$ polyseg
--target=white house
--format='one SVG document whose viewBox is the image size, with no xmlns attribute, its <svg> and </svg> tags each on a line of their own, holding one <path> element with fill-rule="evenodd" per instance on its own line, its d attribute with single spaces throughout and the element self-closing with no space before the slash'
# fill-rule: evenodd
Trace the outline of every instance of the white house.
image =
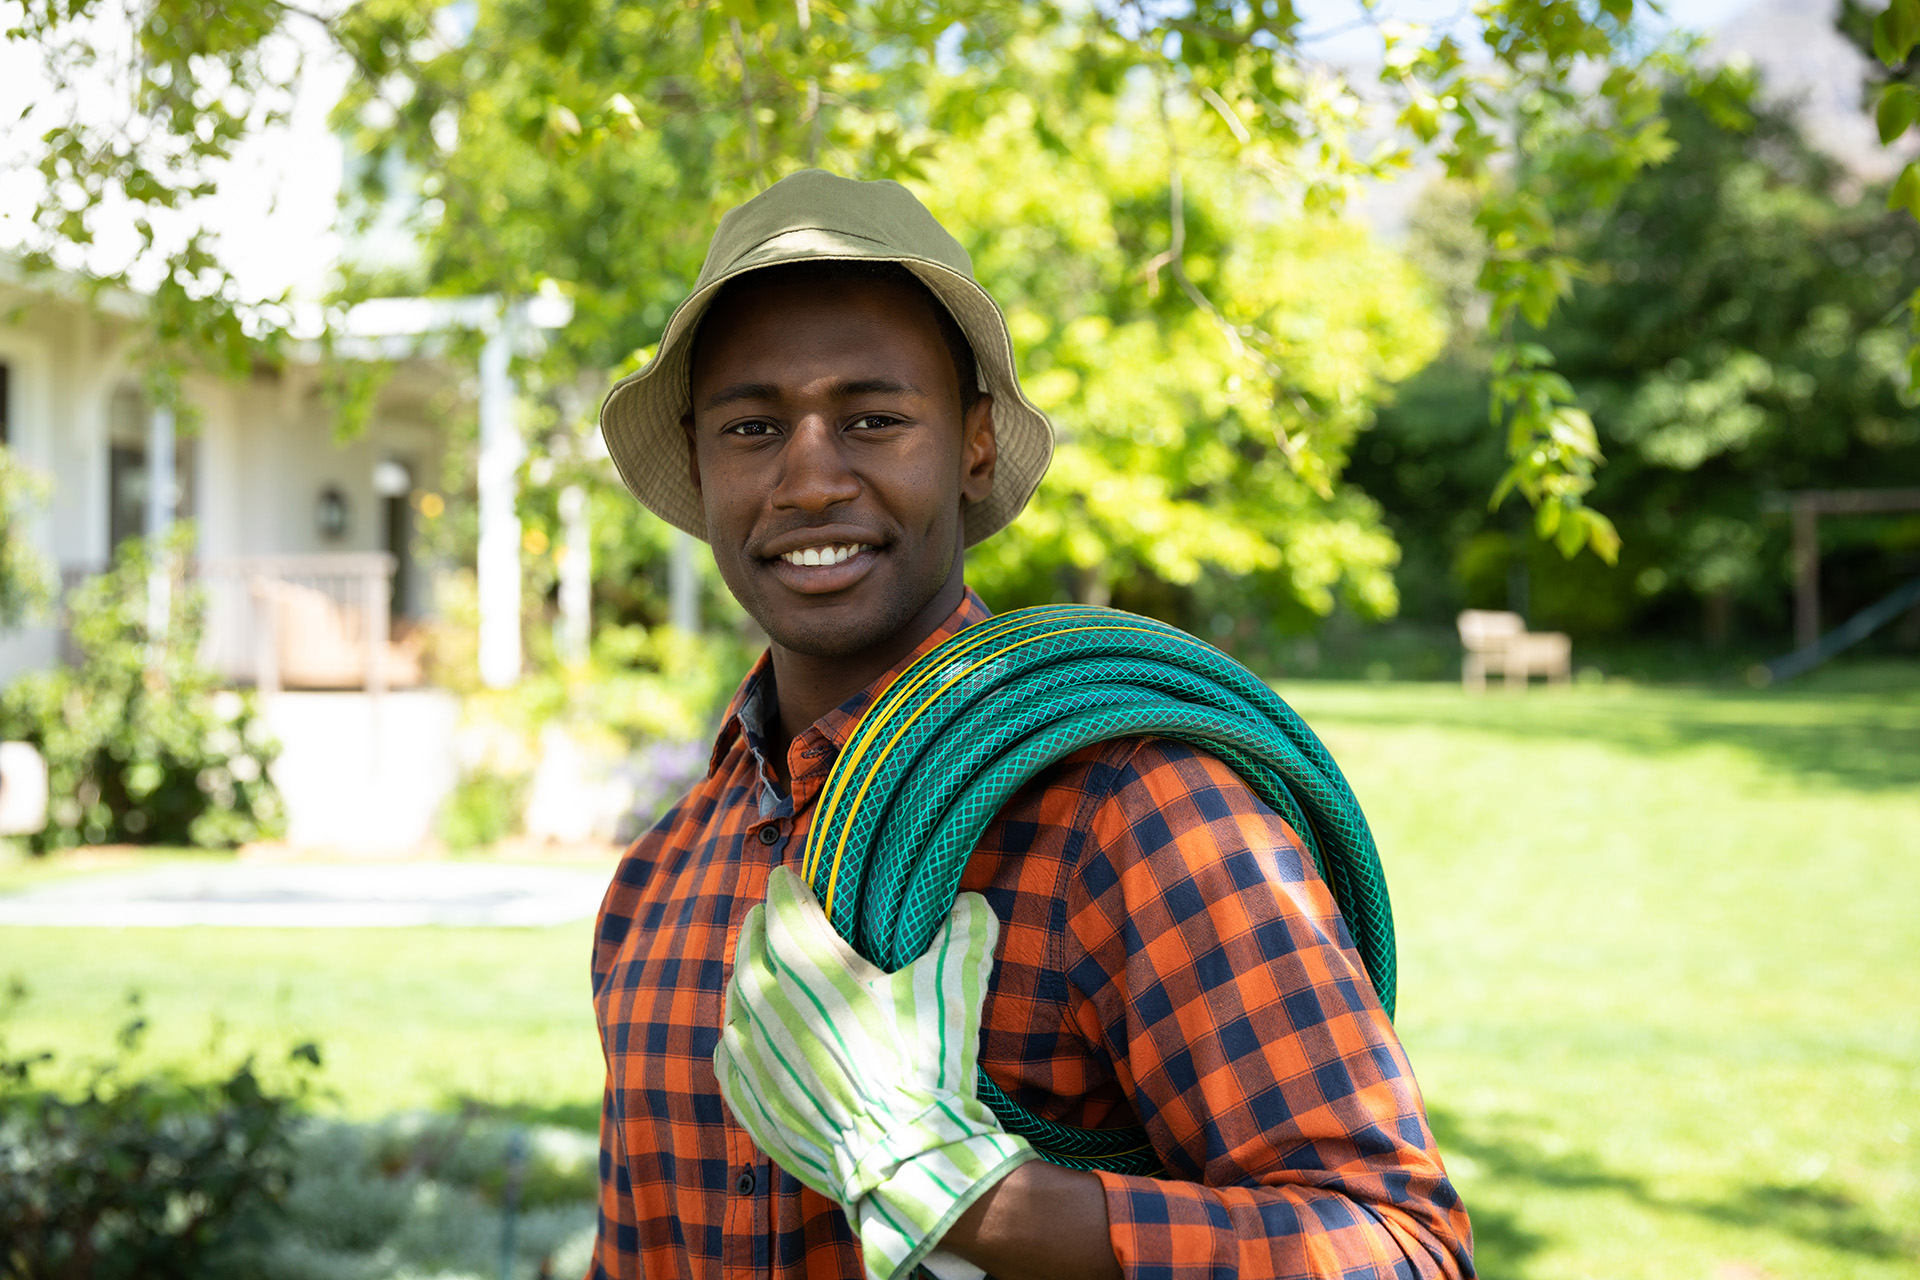
<svg viewBox="0 0 1920 1280">
<path fill-rule="evenodd" d="M 416 556 L 414 531 L 422 504 L 434 504 L 445 437 L 440 417 L 454 401 L 462 371 L 434 358 L 404 360 L 380 392 L 364 431 L 344 440 L 322 389 L 316 351 L 236 381 L 206 374 L 189 378 L 185 393 L 199 421 L 173 435 L 174 512 L 196 528 L 195 568 L 208 595 L 207 659 L 235 684 L 258 686 L 285 751 L 275 773 L 288 802 L 292 838 L 303 843 L 359 848 L 417 843 L 452 781 L 453 700 L 417 686 L 418 666 L 403 642 L 431 604 L 430 568 Z M 142 300 L 121 294 L 87 303 L 62 280 L 26 279 L 0 273 L 0 441 L 51 483 L 49 501 L 31 518 L 32 535 L 69 584 L 106 566 L 117 543 L 152 527 L 156 454 L 165 481 L 168 423 L 146 403 L 139 366 Z M 44 624 L 0 638 L 0 680 L 60 661 L 59 630 Z"/>
</svg>

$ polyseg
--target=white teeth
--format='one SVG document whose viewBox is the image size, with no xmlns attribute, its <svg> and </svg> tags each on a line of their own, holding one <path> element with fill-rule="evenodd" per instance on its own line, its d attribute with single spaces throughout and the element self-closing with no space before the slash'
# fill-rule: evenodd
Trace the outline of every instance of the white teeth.
<svg viewBox="0 0 1920 1280">
<path fill-rule="evenodd" d="M 864 548 L 860 543 L 832 546 L 807 548 L 782 554 L 782 558 L 792 564 L 804 566 L 830 566 L 844 562 Z"/>
</svg>

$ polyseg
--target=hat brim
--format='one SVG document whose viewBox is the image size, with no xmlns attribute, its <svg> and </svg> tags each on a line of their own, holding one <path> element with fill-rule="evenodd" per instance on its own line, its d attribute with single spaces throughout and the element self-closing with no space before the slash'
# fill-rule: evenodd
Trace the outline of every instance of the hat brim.
<svg viewBox="0 0 1920 1280">
<path fill-rule="evenodd" d="M 766 267 L 805 260 L 852 260 L 900 263 L 915 274 L 946 306 L 973 348 L 982 386 L 992 396 L 997 455 L 993 487 L 988 497 L 967 507 L 963 515 L 964 542 L 969 548 L 1004 528 L 1023 510 L 1048 466 L 1055 443 L 1051 423 L 1020 391 L 1007 324 L 998 306 L 974 280 L 938 262 L 903 254 L 844 231 L 801 227 L 765 241 L 688 297 L 672 315 L 653 360 L 612 388 L 600 412 L 600 427 L 609 452 L 628 490 L 663 520 L 705 541 L 708 537 L 703 506 L 689 472 L 682 420 L 690 409 L 689 364 L 691 340 L 714 295 L 729 281 Z"/>
</svg>

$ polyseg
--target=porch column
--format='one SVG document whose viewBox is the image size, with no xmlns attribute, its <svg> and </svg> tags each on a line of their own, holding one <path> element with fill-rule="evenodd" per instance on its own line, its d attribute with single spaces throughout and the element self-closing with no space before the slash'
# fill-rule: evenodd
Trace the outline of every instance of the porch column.
<svg viewBox="0 0 1920 1280">
<path fill-rule="evenodd" d="M 503 308 L 495 324 L 488 329 L 480 360 L 478 495 L 479 537 L 477 559 L 479 626 L 478 661 L 483 684 L 499 689 L 516 683 L 522 667 L 520 546 L 522 533 L 516 509 L 517 473 L 524 452 L 513 415 L 514 391 L 510 368 L 513 318 L 511 308 Z"/>
<path fill-rule="evenodd" d="M 591 547 L 586 494 L 579 485 L 567 485 L 559 496 L 559 511 L 563 526 L 563 539 L 560 551 L 558 596 L 560 614 L 556 647 L 563 661 L 572 664 L 584 662 L 589 655 L 591 634 Z"/>
<path fill-rule="evenodd" d="M 164 555 L 164 542 L 174 523 L 176 495 L 176 443 L 175 416 L 171 407 L 157 406 L 151 410 L 148 425 L 147 452 L 148 487 L 146 496 L 144 530 L 148 541 L 149 561 L 147 624 L 149 643 L 157 647 L 165 642 L 170 618 L 171 558 Z"/>
</svg>

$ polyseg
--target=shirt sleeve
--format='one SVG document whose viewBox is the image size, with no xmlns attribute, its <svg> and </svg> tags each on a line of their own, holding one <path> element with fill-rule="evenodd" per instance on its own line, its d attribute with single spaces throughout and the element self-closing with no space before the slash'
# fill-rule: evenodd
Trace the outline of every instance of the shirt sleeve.
<svg viewBox="0 0 1920 1280">
<path fill-rule="evenodd" d="M 1264 1280 L 1269 1277 L 1469 1277 L 1474 1275 L 1468 1217 L 1442 1166 L 1409 1063 L 1380 1005 L 1328 890 L 1296 835 L 1222 762 L 1178 743 L 1137 742 L 1089 794 L 1088 836 L 1070 878 L 1065 949 L 1070 1015 L 1083 1037 L 1106 1053 L 1168 1171 L 1167 1179 L 1102 1173 L 1114 1252 L 1126 1275 L 1137 1280 Z"/>
</svg>

